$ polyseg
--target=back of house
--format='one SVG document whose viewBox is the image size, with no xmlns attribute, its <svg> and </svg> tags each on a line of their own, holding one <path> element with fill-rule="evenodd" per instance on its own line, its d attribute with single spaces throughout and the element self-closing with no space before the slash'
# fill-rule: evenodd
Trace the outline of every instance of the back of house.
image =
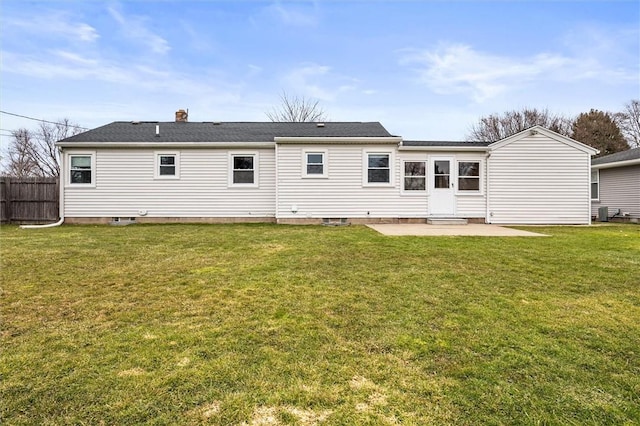
<svg viewBox="0 0 640 426">
<path fill-rule="evenodd" d="M 68 223 L 103 223 L 122 220 L 141 222 L 238 222 L 319 223 L 337 220 L 354 223 L 391 222 L 422 222 L 431 218 L 456 218 L 485 223 L 590 223 L 589 177 L 590 158 L 596 150 L 543 128 L 536 127 L 495 143 L 436 141 L 410 141 L 391 134 L 378 122 L 279 123 L 251 122 L 190 122 L 176 113 L 176 122 L 115 122 L 57 142 L 62 154 L 61 214 Z"/>
</svg>

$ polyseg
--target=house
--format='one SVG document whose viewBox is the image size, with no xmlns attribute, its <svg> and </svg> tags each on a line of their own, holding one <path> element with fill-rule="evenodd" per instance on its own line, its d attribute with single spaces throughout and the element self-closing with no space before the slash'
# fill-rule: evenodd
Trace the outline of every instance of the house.
<svg viewBox="0 0 640 426">
<path fill-rule="evenodd" d="M 57 144 L 61 151 L 61 213 L 68 223 L 105 223 L 114 220 L 135 220 L 139 222 L 220 222 L 265 221 L 281 223 L 319 223 L 330 220 L 347 220 L 353 223 L 380 222 L 423 222 L 429 218 L 463 218 L 471 221 L 504 224 L 586 224 L 590 222 L 589 172 L 594 149 L 541 127 L 535 127 L 495 143 L 465 142 L 411 141 L 392 135 L 378 122 L 277 123 L 237 122 L 187 122 L 177 116 L 176 122 L 115 122 L 62 140 Z"/>
<path fill-rule="evenodd" d="M 591 179 L 592 217 L 598 217 L 598 212 L 601 207 L 607 207 L 607 217 L 636 222 L 640 221 L 640 147 L 594 159 L 592 160 L 591 173 Z"/>
</svg>

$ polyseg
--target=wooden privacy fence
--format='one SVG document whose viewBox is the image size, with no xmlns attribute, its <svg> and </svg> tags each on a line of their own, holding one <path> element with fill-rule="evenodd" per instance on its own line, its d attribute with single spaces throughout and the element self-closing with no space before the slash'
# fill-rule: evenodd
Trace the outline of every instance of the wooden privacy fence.
<svg viewBox="0 0 640 426">
<path fill-rule="evenodd" d="M 58 220 L 59 214 L 59 184 L 57 178 L 32 178 L 0 177 L 0 217 L 1 223 L 45 223 Z"/>
</svg>

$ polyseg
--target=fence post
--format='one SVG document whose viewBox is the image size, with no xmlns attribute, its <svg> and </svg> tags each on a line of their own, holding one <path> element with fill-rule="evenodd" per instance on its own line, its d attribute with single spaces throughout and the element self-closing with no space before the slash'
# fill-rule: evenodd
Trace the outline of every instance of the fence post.
<svg viewBox="0 0 640 426">
<path fill-rule="evenodd" d="M 12 204 L 13 196 L 11 186 L 11 178 L 4 178 L 5 190 L 5 206 L 6 222 L 10 224 L 13 218 L 12 209 Z"/>
</svg>

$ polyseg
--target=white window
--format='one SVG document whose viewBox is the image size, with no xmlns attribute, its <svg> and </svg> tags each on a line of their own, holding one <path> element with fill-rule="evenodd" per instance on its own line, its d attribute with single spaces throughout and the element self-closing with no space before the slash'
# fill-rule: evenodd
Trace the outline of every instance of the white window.
<svg viewBox="0 0 640 426">
<path fill-rule="evenodd" d="M 458 161 L 458 191 L 471 191 L 480 192 L 480 163 L 477 161 Z"/>
<path fill-rule="evenodd" d="M 599 198 L 599 170 L 597 169 L 591 171 L 591 199 L 594 200 L 598 200 Z"/>
<path fill-rule="evenodd" d="M 233 186 L 255 187 L 258 183 L 257 178 L 257 154 L 253 153 L 249 154 L 239 153 L 230 155 L 231 170 L 230 183 Z"/>
<path fill-rule="evenodd" d="M 71 154 L 68 154 L 69 173 L 68 180 L 69 185 L 80 186 L 88 186 L 95 187 L 95 153 L 83 153 Z"/>
<path fill-rule="evenodd" d="M 365 174 L 363 177 L 363 184 L 366 186 L 392 186 L 392 172 L 393 156 L 391 152 L 364 152 L 364 168 Z"/>
<path fill-rule="evenodd" d="M 318 177 L 320 178 L 327 177 L 327 168 L 326 161 L 327 155 L 326 151 L 304 151 L 304 166 L 303 177 Z"/>
<path fill-rule="evenodd" d="M 426 191 L 426 161 L 404 161 L 404 172 L 403 189 L 406 191 Z"/>
<path fill-rule="evenodd" d="M 179 153 L 155 152 L 155 178 L 160 179 L 178 179 L 180 174 L 180 162 Z"/>
</svg>

